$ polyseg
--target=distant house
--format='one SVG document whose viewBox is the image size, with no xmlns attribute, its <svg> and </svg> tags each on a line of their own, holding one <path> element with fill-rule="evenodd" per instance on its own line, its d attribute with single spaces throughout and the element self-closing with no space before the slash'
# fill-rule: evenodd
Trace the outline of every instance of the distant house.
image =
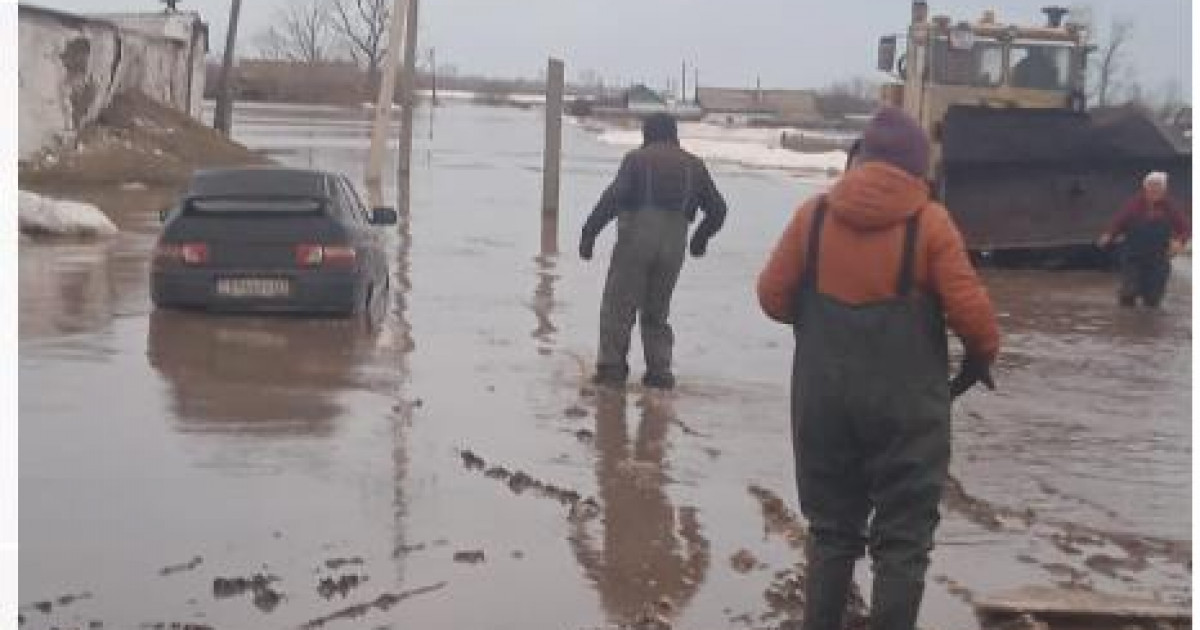
<svg viewBox="0 0 1200 630">
<path fill-rule="evenodd" d="M 626 90 L 623 96 L 623 104 L 626 110 L 632 113 L 641 114 L 659 113 L 668 111 L 669 105 L 663 96 L 644 85 L 638 84 Z"/>
<path fill-rule="evenodd" d="M 699 104 L 707 119 L 726 124 L 749 125 L 800 125 L 821 123 L 824 119 L 820 112 L 816 92 L 806 90 L 711 88 L 702 87 L 697 90 Z"/>
</svg>

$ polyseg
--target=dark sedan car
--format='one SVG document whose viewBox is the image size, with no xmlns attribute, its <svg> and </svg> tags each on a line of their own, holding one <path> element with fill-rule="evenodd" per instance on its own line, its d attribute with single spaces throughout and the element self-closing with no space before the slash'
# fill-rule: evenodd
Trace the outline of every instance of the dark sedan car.
<svg viewBox="0 0 1200 630">
<path fill-rule="evenodd" d="M 165 216 L 163 231 L 155 248 L 151 276 L 151 296 L 156 307 L 224 310 L 381 315 L 385 308 L 389 277 L 383 235 L 377 226 L 394 224 L 398 218 L 391 208 L 366 209 L 351 183 L 343 175 L 316 170 L 256 167 L 197 171 L 177 206 Z"/>
</svg>

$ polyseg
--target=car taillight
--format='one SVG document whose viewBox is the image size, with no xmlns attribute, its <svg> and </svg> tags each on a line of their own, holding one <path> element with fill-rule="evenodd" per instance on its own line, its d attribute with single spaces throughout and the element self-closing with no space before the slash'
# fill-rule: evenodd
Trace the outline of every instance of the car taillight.
<svg viewBox="0 0 1200 630">
<path fill-rule="evenodd" d="M 300 266 L 320 266 L 324 259 L 323 247 L 319 245 L 302 244 L 296 246 L 296 263 Z"/>
<path fill-rule="evenodd" d="M 300 244 L 295 247 L 296 262 L 299 266 L 314 267 L 318 266 L 337 267 L 352 267 L 357 261 L 357 252 L 352 246 L 334 246 L 310 244 Z"/>
<path fill-rule="evenodd" d="M 324 262 L 326 266 L 341 267 L 353 267 L 356 262 L 357 256 L 356 250 L 352 247 L 348 246 L 326 246 L 324 249 Z"/>
<path fill-rule="evenodd" d="M 208 262 L 208 246 L 204 243 L 186 243 L 181 246 L 181 253 L 182 259 L 185 264 L 196 265 L 203 264 Z"/>
<path fill-rule="evenodd" d="M 208 247 L 206 243 L 162 243 L 155 248 L 154 255 L 155 263 L 180 263 L 190 265 L 199 265 L 207 263 L 209 258 Z"/>
</svg>

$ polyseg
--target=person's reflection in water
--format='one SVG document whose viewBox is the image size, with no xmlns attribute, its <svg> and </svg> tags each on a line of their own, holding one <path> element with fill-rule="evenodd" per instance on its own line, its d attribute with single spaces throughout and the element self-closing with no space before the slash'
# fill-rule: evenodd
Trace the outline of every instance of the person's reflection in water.
<svg viewBox="0 0 1200 630">
<path fill-rule="evenodd" d="M 326 436 L 332 432 L 332 420 L 342 412 L 335 396 L 356 385 L 357 366 L 368 356 L 376 338 L 355 322 L 343 320 L 228 316 L 158 310 L 149 317 L 148 360 L 170 387 L 180 431 L 202 433 L 233 433 L 253 436 L 296 435 Z"/>
<path fill-rule="evenodd" d="M 632 445 L 626 427 L 626 396 L 620 390 L 603 390 L 598 393 L 595 444 L 597 451 L 596 471 L 603 517 L 575 524 L 570 543 L 588 578 L 599 592 L 605 612 L 617 623 L 635 622 L 647 614 L 664 614 L 669 616 L 682 610 L 702 585 L 710 563 L 708 542 L 703 536 L 695 508 L 674 508 L 664 490 L 664 455 L 666 434 L 675 417 L 668 395 L 653 393 L 641 398 L 642 418 Z M 598 549 L 589 528 L 602 528 Z"/>
<path fill-rule="evenodd" d="M 537 321 L 537 326 L 532 333 L 533 337 L 541 343 L 540 352 L 549 352 L 547 345 L 553 342 L 553 336 L 557 331 L 551 318 L 555 300 L 554 293 L 554 286 L 558 277 L 555 273 L 555 260 L 553 256 L 542 255 L 535 258 L 538 280 L 534 293 L 532 303 L 532 308 Z"/>
</svg>

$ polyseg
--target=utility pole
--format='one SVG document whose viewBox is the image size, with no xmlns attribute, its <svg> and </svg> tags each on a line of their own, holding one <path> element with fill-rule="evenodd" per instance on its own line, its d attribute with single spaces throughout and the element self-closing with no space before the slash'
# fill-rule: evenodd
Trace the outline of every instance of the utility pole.
<svg viewBox="0 0 1200 630">
<path fill-rule="evenodd" d="M 687 103 L 687 86 L 686 82 L 687 78 L 687 65 L 686 60 L 681 62 L 681 68 L 680 99 L 679 101 L 681 105 Z"/>
<path fill-rule="evenodd" d="M 431 146 L 434 137 L 435 117 L 436 107 L 438 106 L 437 89 L 437 78 L 436 51 L 435 47 L 430 47 L 429 51 L 430 67 L 429 75 L 430 79 L 431 96 L 429 106 L 428 137 Z M 431 154 L 431 147 L 427 152 L 427 156 Z"/>
<path fill-rule="evenodd" d="M 231 133 L 232 103 L 232 97 L 230 85 L 234 56 L 236 37 L 241 0 L 232 0 L 226 42 L 223 57 L 223 62 L 218 85 L 217 101 L 214 113 L 214 128 L 227 136 Z"/>
<path fill-rule="evenodd" d="M 693 86 L 695 93 L 695 98 L 694 100 L 695 104 L 699 105 L 699 71 L 698 66 L 693 66 L 694 75 Z"/>
<path fill-rule="evenodd" d="M 549 62 L 546 80 L 545 139 L 543 174 L 542 227 L 541 238 L 541 252 L 542 256 L 558 254 L 557 240 L 560 198 L 560 180 L 564 83 L 564 66 L 563 61 L 551 58 Z"/>
<path fill-rule="evenodd" d="M 431 47 L 429 51 L 430 61 L 431 96 L 431 106 L 435 106 L 438 104 L 437 91 L 437 76 L 436 53 L 436 47 Z"/>
<path fill-rule="evenodd" d="M 401 9 L 402 0 L 395 0 L 391 9 L 389 39 L 387 45 L 387 54 L 383 61 L 382 77 L 378 92 L 369 153 L 365 177 L 369 200 L 372 207 L 384 206 L 382 195 L 382 163 L 387 143 L 386 141 L 392 117 L 392 108 L 395 95 L 396 67 L 400 49 L 400 39 L 403 35 L 404 18 L 405 14 Z"/>
<path fill-rule="evenodd" d="M 415 88 L 419 0 L 407 0 L 407 13 L 405 29 L 404 71 L 402 81 L 402 110 L 400 148 L 398 158 L 397 178 L 398 210 L 406 214 L 410 211 L 411 192 L 411 158 L 413 139 L 414 113 L 416 104 Z"/>
</svg>

